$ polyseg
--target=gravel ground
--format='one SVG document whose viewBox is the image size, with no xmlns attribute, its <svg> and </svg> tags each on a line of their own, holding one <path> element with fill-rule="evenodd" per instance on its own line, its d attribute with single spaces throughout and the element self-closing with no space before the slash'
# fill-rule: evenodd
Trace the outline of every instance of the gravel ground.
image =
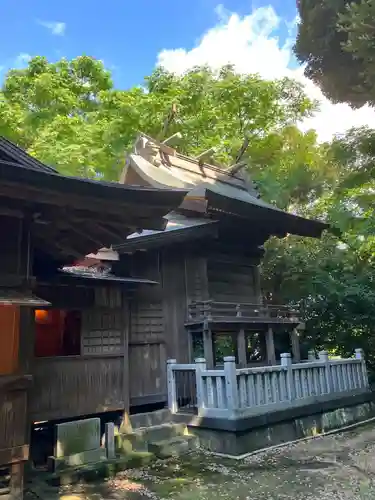
<svg viewBox="0 0 375 500">
<path fill-rule="evenodd" d="M 115 478 L 101 484 L 70 487 L 43 495 L 43 500 L 144 500 L 148 498 L 155 500 L 215 500 L 276 500 L 280 499 L 313 500 L 366 500 L 375 499 L 375 426 L 358 428 L 351 432 L 320 438 L 260 454 L 238 461 L 216 458 L 203 452 L 165 461 L 158 461 L 148 468 L 122 472 Z M 34 500 L 35 496 L 29 494 L 26 500 Z"/>
</svg>

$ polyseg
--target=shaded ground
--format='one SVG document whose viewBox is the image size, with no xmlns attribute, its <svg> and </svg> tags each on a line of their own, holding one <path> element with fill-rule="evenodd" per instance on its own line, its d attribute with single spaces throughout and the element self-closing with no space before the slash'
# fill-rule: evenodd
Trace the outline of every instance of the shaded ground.
<svg viewBox="0 0 375 500">
<path fill-rule="evenodd" d="M 322 438 L 261 454 L 239 461 L 215 458 L 204 453 L 190 455 L 183 458 L 157 462 L 148 468 L 139 470 L 129 470 L 102 484 L 68 487 L 36 493 L 44 500 L 143 500 L 149 498 L 156 500 L 191 500 L 195 499 L 208 500 L 220 499 L 227 500 L 275 500 L 279 499 L 328 500 L 366 500 L 375 499 L 375 426 L 359 428 L 353 432 Z M 27 500 L 35 500 L 36 496 L 28 493 Z"/>
</svg>

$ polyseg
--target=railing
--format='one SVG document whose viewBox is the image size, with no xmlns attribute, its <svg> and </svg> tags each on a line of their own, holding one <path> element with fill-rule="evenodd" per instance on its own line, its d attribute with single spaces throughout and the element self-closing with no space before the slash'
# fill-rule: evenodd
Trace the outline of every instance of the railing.
<svg viewBox="0 0 375 500">
<path fill-rule="evenodd" d="M 207 370 L 205 359 L 197 359 L 194 365 L 178 365 L 175 360 L 169 360 L 167 365 L 168 377 L 168 397 L 169 407 L 172 412 L 184 411 L 184 400 L 188 399 L 190 411 L 195 404 L 198 415 L 214 418 L 227 418 L 234 419 L 257 414 L 320 401 L 325 401 L 344 394 L 353 394 L 369 390 L 369 386 L 366 366 L 362 350 L 356 349 L 355 358 L 330 360 L 326 352 L 321 352 L 318 359 L 292 365 L 290 353 L 281 354 L 281 365 L 252 368 L 236 369 L 234 357 L 224 357 L 224 368 L 220 370 Z M 189 371 L 195 379 L 189 378 L 189 390 L 181 389 L 181 373 Z"/>
<path fill-rule="evenodd" d="M 196 376 L 196 369 L 195 365 L 183 365 L 185 369 L 176 370 L 175 373 L 176 397 L 177 406 L 179 410 L 186 412 L 191 412 L 195 413 L 197 408 Z"/>
<path fill-rule="evenodd" d="M 286 322 L 294 323 L 299 321 L 297 311 L 287 306 L 279 305 L 272 305 L 244 303 L 218 302 L 210 300 L 206 301 L 195 301 L 188 305 L 188 322 L 202 321 L 207 320 L 211 321 L 216 320 L 224 320 L 235 319 L 239 321 Z"/>
</svg>

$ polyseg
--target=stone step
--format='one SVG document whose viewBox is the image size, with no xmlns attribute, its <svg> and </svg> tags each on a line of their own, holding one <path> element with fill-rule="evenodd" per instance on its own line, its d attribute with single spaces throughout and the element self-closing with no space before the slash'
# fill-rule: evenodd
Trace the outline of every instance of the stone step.
<svg viewBox="0 0 375 500">
<path fill-rule="evenodd" d="M 181 423 L 179 424 L 165 424 L 149 427 L 139 428 L 130 433 L 123 433 L 115 436 L 115 447 L 118 453 L 127 453 L 131 451 L 148 451 L 148 444 L 151 442 L 165 441 L 179 436 L 183 436 L 188 433 L 186 424 Z"/>
<path fill-rule="evenodd" d="M 188 434 L 187 427 L 184 423 L 176 424 L 171 424 L 165 424 L 142 428 L 137 429 L 137 433 L 141 434 L 147 442 L 157 442 Z"/>
<path fill-rule="evenodd" d="M 170 439 L 157 442 L 149 443 L 148 448 L 149 452 L 153 453 L 157 458 L 165 458 L 179 456 L 183 455 L 189 451 L 197 448 L 199 443 L 196 436 L 188 435 L 183 436 L 178 436 Z"/>
<path fill-rule="evenodd" d="M 146 413 L 135 414 L 130 416 L 130 421 L 133 429 L 156 426 L 161 425 L 172 422 L 172 416 L 171 412 L 167 409 L 161 409 L 163 410 L 158 410 Z"/>
</svg>

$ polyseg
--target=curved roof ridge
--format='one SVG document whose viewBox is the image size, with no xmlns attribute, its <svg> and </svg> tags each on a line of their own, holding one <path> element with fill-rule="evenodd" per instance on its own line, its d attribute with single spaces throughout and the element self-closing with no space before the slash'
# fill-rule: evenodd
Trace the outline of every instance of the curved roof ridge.
<svg viewBox="0 0 375 500">
<path fill-rule="evenodd" d="M 9 158 L 17 164 L 19 163 L 21 167 L 22 166 L 29 169 L 41 171 L 49 173 L 57 173 L 57 170 L 50 166 L 46 165 L 34 157 L 29 154 L 20 147 L 8 139 L 0 135 L 0 156 L 2 152 L 6 154 Z"/>
</svg>

